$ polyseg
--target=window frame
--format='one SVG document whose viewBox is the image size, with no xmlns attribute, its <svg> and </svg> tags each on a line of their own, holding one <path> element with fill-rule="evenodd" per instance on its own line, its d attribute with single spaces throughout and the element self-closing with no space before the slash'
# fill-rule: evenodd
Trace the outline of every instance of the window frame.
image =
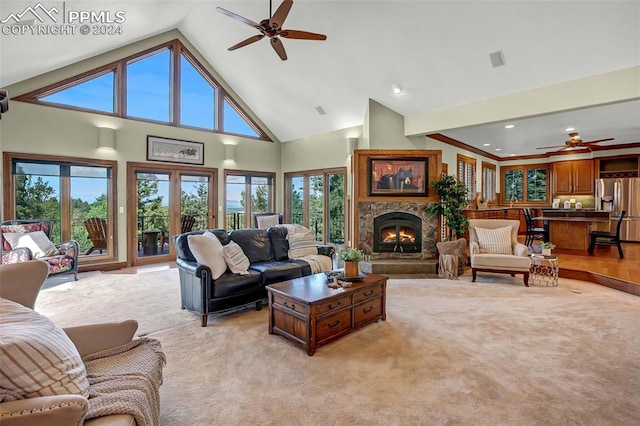
<svg viewBox="0 0 640 426">
<path fill-rule="evenodd" d="M 12 98 L 11 100 L 32 103 L 76 111 L 80 111 L 117 117 L 124 119 L 198 130 L 212 133 L 227 134 L 257 140 L 274 142 L 257 122 L 247 112 L 234 97 L 232 93 L 226 90 L 201 63 L 178 39 L 174 39 L 109 63 L 63 80 Z M 140 60 L 166 49 L 171 52 L 170 87 L 170 118 L 168 122 L 128 116 L 126 111 L 127 97 L 127 64 Z M 215 114 L 213 130 L 199 127 L 182 125 L 180 121 L 180 102 L 181 54 L 185 57 L 194 67 L 214 88 L 214 110 Z M 43 101 L 42 98 L 61 91 L 109 72 L 114 72 L 114 109 L 113 113 L 51 102 Z M 255 132 L 257 136 L 226 132 L 223 128 L 223 102 L 225 98 Z"/>
<path fill-rule="evenodd" d="M 343 200 L 344 222 L 343 226 L 345 242 L 348 237 L 347 226 L 349 215 L 347 196 L 348 178 L 346 167 L 320 169 L 292 172 L 288 172 L 284 174 L 285 188 L 285 222 L 292 223 L 291 188 L 291 180 L 294 178 L 303 178 L 304 184 L 303 226 L 311 229 L 310 224 L 310 213 L 309 208 L 310 196 L 310 188 L 309 181 L 310 177 L 323 175 L 323 206 L 324 204 L 322 231 L 323 239 L 320 243 L 329 244 L 330 230 L 329 203 L 329 191 L 325 190 L 329 188 L 329 176 L 339 174 L 344 175 L 344 195 Z"/>
<path fill-rule="evenodd" d="M 228 222 L 229 213 L 227 210 L 227 180 L 228 176 L 238 176 L 247 178 L 260 177 L 267 178 L 271 180 L 270 190 L 268 204 L 271 212 L 275 212 L 276 184 L 276 174 L 272 172 L 261 172 L 242 170 L 238 170 L 224 169 L 224 178 L 223 225 L 224 229 L 231 230 L 230 225 Z M 245 199 L 245 227 L 240 229 L 248 229 L 253 228 L 253 220 L 251 203 L 247 204 Z M 245 197 L 251 197 L 251 179 L 247 181 L 245 178 Z"/>
<path fill-rule="evenodd" d="M 5 187 L 3 194 L 3 217 L 8 218 L 16 218 L 16 201 L 15 197 L 16 185 L 16 176 L 13 172 L 13 163 L 21 161 L 61 165 L 65 167 L 70 166 L 102 167 L 110 169 L 110 176 L 107 181 L 107 221 L 108 233 L 113 237 L 108 241 L 109 247 L 106 254 L 86 256 L 80 251 L 78 258 L 78 266 L 111 263 L 118 259 L 118 229 L 117 216 L 115 212 L 117 204 L 117 184 L 116 179 L 118 171 L 118 161 L 70 157 L 44 155 L 6 152 L 3 156 L 3 180 Z M 61 176 L 60 211 L 61 242 L 70 240 L 72 231 L 71 222 L 72 218 L 71 199 L 71 180 L 69 176 Z"/>
<path fill-rule="evenodd" d="M 551 167 L 550 163 L 537 163 L 535 164 L 505 166 L 501 166 L 500 170 L 501 176 L 501 192 L 500 203 L 503 205 L 512 205 L 511 201 L 507 197 L 505 185 L 506 183 L 505 173 L 509 171 L 521 171 L 523 175 L 522 191 L 523 197 L 523 201 L 514 201 L 513 204 L 546 205 L 550 204 Z M 528 200 L 527 193 L 528 171 L 532 169 L 542 169 L 546 170 L 546 175 L 545 200 Z"/>
<path fill-rule="evenodd" d="M 457 158 L 456 162 L 457 166 L 457 177 L 458 181 L 464 183 L 468 190 L 467 199 L 470 202 L 476 199 L 477 177 L 477 162 L 476 158 L 467 156 L 462 154 L 457 154 Z M 460 169 L 463 165 L 467 165 L 471 167 L 471 173 L 472 173 L 470 185 L 469 187 L 468 183 L 468 176 L 461 176 L 461 171 L 464 175 L 465 172 Z"/>
<path fill-rule="evenodd" d="M 481 193 L 482 197 L 486 199 L 490 204 L 495 204 L 497 201 L 497 168 L 496 164 L 483 161 L 481 163 L 482 170 L 481 179 Z M 486 183 L 488 179 L 486 173 L 493 174 L 492 178 L 493 182 Z M 491 187 L 487 187 L 488 184 Z"/>
</svg>

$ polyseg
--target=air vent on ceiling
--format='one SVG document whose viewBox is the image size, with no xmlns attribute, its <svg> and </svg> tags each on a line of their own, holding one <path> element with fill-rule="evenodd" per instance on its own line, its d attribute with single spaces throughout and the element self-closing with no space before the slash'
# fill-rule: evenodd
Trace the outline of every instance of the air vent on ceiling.
<svg viewBox="0 0 640 426">
<path fill-rule="evenodd" d="M 493 68 L 504 65 L 504 58 L 502 50 L 491 53 L 489 54 L 491 62 Z"/>
<path fill-rule="evenodd" d="M 322 106 L 318 106 L 314 108 L 316 109 L 316 111 L 321 115 L 326 115 L 326 113 L 324 109 L 323 110 Z"/>
</svg>

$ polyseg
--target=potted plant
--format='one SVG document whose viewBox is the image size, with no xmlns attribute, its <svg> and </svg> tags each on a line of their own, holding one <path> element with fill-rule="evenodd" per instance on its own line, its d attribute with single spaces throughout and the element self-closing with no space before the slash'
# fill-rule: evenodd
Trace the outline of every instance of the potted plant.
<svg viewBox="0 0 640 426">
<path fill-rule="evenodd" d="M 435 190 L 435 194 L 441 201 L 427 205 L 424 210 L 429 213 L 439 215 L 444 218 L 448 231 L 448 235 L 447 240 L 452 241 L 461 236 L 465 233 L 468 222 L 463 213 L 463 209 L 467 207 L 468 201 L 467 197 L 468 191 L 466 185 L 462 182 L 458 181 L 454 176 L 444 174 L 440 180 L 432 181 L 431 185 Z"/>
<path fill-rule="evenodd" d="M 363 257 L 362 251 L 352 248 L 346 249 L 338 249 L 337 254 L 338 259 L 344 261 L 344 278 L 355 278 L 359 276 L 359 263 Z"/>
<path fill-rule="evenodd" d="M 557 246 L 551 242 L 544 242 L 544 241 L 540 243 L 540 246 L 542 250 L 542 255 L 546 255 L 547 256 L 551 255 L 551 250 L 555 248 Z"/>
</svg>

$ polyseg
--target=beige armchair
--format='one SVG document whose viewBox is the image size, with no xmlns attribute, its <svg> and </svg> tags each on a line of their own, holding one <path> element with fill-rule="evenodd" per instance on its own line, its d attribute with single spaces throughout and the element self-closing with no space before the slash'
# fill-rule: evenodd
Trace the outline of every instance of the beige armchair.
<svg viewBox="0 0 640 426">
<path fill-rule="evenodd" d="M 477 271 L 504 273 L 509 273 L 512 277 L 516 274 L 523 274 L 524 285 L 528 286 L 529 275 L 531 264 L 527 246 L 518 242 L 517 237 L 520 224 L 519 220 L 481 219 L 469 219 L 470 256 L 472 271 L 472 281 L 476 281 Z M 508 226 L 511 229 L 505 230 Z"/>
<path fill-rule="evenodd" d="M 49 426 L 84 425 L 126 425 L 133 426 L 137 424 L 134 416 L 128 413 L 99 416 L 85 421 L 91 402 L 81 395 L 64 394 L 36 397 L 0 402 L 0 425 L 5 426 L 32 426 L 45 425 Z M 0 297 L 14 301 L 33 310 L 38 293 L 48 274 L 48 266 L 44 261 L 35 260 L 21 263 L 0 265 Z M 85 356 L 132 342 L 138 323 L 132 319 L 118 323 L 96 324 L 62 329 L 75 346 L 83 360 Z M 164 361 L 163 355 L 159 354 L 162 358 L 162 362 L 156 362 L 155 377 L 161 379 L 161 366 Z"/>
</svg>

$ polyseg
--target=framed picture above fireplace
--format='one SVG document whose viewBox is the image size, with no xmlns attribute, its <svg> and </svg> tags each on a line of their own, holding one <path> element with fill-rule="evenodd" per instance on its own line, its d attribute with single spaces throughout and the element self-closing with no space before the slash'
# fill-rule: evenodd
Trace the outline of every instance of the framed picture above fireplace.
<svg viewBox="0 0 640 426">
<path fill-rule="evenodd" d="M 382 158 L 370 157 L 368 160 L 368 183 L 370 196 L 428 196 L 428 158 L 424 157 L 388 157 Z"/>
</svg>

